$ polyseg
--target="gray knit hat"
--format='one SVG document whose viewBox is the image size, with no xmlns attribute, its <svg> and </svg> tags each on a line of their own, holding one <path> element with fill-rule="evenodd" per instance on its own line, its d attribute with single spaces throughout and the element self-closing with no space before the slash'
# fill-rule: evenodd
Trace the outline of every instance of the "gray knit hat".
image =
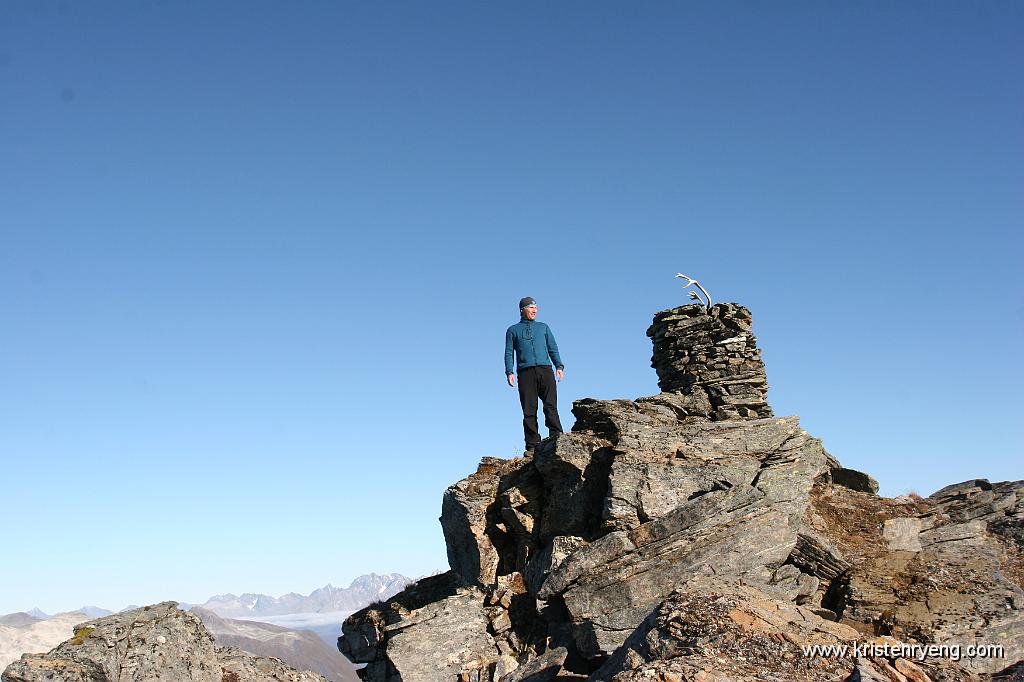
<svg viewBox="0 0 1024 682">
<path fill-rule="evenodd" d="M 531 297 L 525 297 L 520 300 L 519 305 L 519 309 L 521 310 L 526 307 L 533 305 L 536 306 L 536 301 Z"/>
</svg>

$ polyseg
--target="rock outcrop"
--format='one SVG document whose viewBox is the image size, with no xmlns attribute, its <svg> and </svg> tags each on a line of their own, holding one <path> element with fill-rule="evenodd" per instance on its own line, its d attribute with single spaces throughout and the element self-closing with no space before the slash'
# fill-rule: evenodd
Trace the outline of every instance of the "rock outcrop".
<svg viewBox="0 0 1024 682">
<path fill-rule="evenodd" d="M 451 571 L 417 582 L 395 597 L 363 609 L 345 620 L 339 647 L 353 662 L 367 664 L 359 675 L 369 682 L 512 682 L 516 680 L 792 680 L 923 679 L 970 680 L 1007 668 L 1024 658 L 1024 547 L 1024 483 L 973 481 L 944 489 L 929 498 L 880 498 L 873 478 L 843 466 L 791 416 L 775 418 L 767 401 L 767 383 L 748 310 L 734 303 L 705 308 L 696 304 L 658 313 L 650 330 L 661 394 L 634 400 L 578 400 L 573 431 L 543 442 L 531 457 L 508 460 L 485 458 L 476 472 L 445 491 L 441 518 Z M 809 651 L 805 647 L 879 643 L 1000 646 L 1001 656 L 915 661 L 901 654 Z"/>
<path fill-rule="evenodd" d="M 268 680 L 287 682 L 326 682 L 325 678 L 315 673 L 297 671 L 275 658 L 254 656 L 232 647 L 218 647 L 197 616 L 179 609 L 174 602 L 164 602 L 84 622 L 76 626 L 73 637 L 45 654 L 26 654 L 8 666 L 0 678 L 5 682 L 86 682 L 180 680 L 200 682 L 262 682 Z"/>
</svg>

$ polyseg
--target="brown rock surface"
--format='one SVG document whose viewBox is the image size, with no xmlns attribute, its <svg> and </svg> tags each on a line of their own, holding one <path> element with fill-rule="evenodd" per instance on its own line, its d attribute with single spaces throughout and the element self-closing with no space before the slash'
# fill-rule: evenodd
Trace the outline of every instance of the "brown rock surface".
<svg viewBox="0 0 1024 682">
<path fill-rule="evenodd" d="M 1022 510 L 1016 500 L 1023 483 L 990 485 L 985 480 L 959 484 L 957 496 L 939 492 L 928 498 L 887 499 L 838 487 L 821 486 L 815 490 L 806 522 L 835 541 L 839 551 L 851 564 L 842 588 L 824 598 L 844 620 L 864 633 L 891 634 L 906 641 L 955 646 L 998 644 L 1005 648 L 1004 658 L 965 657 L 958 663 L 969 671 L 993 673 L 1024 656 L 1024 596 L 1020 581 L 1024 552 L 1012 534 L 999 531 L 1020 526 Z M 907 549 L 907 543 L 886 541 L 886 532 L 894 520 L 904 524 L 911 518 L 923 529 L 916 536 L 920 550 Z M 979 495 L 988 502 L 979 504 Z"/>
<path fill-rule="evenodd" d="M 685 584 L 658 607 L 601 668 L 589 678 L 595 681 L 628 682 L 655 679 L 699 679 L 702 675 L 710 679 L 769 679 L 831 682 L 846 677 L 853 670 L 853 660 L 839 657 L 808 657 L 802 647 L 817 645 L 844 645 L 857 638 L 857 632 L 848 626 L 823 619 L 808 609 L 778 600 L 754 588 L 711 579 L 696 579 Z"/>
</svg>

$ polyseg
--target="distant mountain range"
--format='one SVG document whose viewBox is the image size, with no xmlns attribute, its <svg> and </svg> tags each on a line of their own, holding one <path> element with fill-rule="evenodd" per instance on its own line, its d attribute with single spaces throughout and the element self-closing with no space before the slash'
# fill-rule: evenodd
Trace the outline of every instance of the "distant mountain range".
<svg viewBox="0 0 1024 682">
<path fill-rule="evenodd" d="M 245 593 L 241 595 L 227 594 L 214 596 L 202 604 L 187 606 L 198 606 L 223 617 L 249 619 L 260 616 L 271 616 L 307 613 L 354 612 L 373 602 L 387 599 L 400 591 L 413 580 L 397 573 L 382 575 L 372 573 L 355 579 L 348 588 L 337 588 L 330 584 L 313 591 L 307 596 L 296 593 L 289 593 L 276 598 L 263 594 Z"/>
<path fill-rule="evenodd" d="M 196 606 L 209 610 L 222 617 L 250 619 L 255 616 L 287 615 L 305 613 L 354 612 L 375 601 L 388 599 L 414 580 L 397 573 L 381 575 L 370 573 L 357 578 L 346 588 L 337 588 L 330 584 L 313 591 L 307 596 L 296 593 L 289 593 L 276 598 L 263 594 L 245 593 L 237 596 L 231 593 L 213 596 L 202 604 L 191 604 L 180 602 L 181 608 L 186 609 Z M 92 619 L 110 615 L 113 611 L 95 606 L 83 606 L 71 613 L 81 613 Z M 55 618 L 36 608 L 10 616 L 17 616 L 20 625 L 26 618 L 41 621 Z M 120 610 L 126 611 L 139 607 L 131 605 Z"/>
<path fill-rule="evenodd" d="M 50 620 L 58 615 L 62 615 L 70 613 L 78 613 L 85 614 L 90 619 L 97 618 L 112 614 L 113 611 L 94 606 L 83 606 L 75 610 L 52 615 L 46 613 L 37 608 L 33 608 L 27 612 L 20 612 L 6 616 L 0 616 L 0 619 L 10 616 L 18 616 L 22 617 L 27 616 L 37 621 Z M 122 610 L 129 610 L 136 607 L 129 606 Z"/>
</svg>

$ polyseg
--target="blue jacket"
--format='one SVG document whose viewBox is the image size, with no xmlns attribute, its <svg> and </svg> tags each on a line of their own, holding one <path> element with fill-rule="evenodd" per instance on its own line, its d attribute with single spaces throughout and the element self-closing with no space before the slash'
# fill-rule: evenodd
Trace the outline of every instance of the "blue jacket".
<svg viewBox="0 0 1024 682">
<path fill-rule="evenodd" d="M 564 369 L 555 339 L 549 327 L 545 323 L 522 318 L 520 322 L 509 327 L 506 333 L 504 361 L 506 375 L 513 374 L 513 350 L 516 356 L 516 371 L 535 366 L 550 366 L 554 364 L 557 369 Z"/>
</svg>

